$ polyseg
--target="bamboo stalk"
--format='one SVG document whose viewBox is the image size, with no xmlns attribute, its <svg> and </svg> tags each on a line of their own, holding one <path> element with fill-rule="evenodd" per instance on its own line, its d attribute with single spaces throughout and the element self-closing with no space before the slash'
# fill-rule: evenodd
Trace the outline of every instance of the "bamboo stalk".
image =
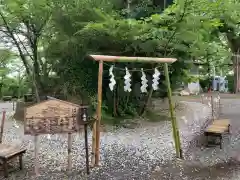
<svg viewBox="0 0 240 180">
<path fill-rule="evenodd" d="M 97 166 L 99 165 L 100 157 L 100 128 L 102 112 L 101 113 L 102 103 L 102 87 L 103 71 L 103 61 L 99 61 L 99 65 L 98 82 L 98 98 L 97 113 L 96 130 L 96 147 L 95 152 L 96 150 L 95 155 L 95 165 Z"/>
<path fill-rule="evenodd" d="M 178 59 L 174 58 L 165 58 L 149 57 L 134 57 L 118 56 L 113 56 L 97 55 L 90 55 L 93 59 L 97 61 L 114 62 L 130 62 L 151 63 L 172 63 L 176 61 Z"/>
<path fill-rule="evenodd" d="M 174 140 L 175 144 L 176 155 L 178 158 L 182 158 L 181 144 L 180 140 L 179 131 L 176 119 L 176 116 L 174 110 L 172 99 L 172 93 L 170 83 L 169 73 L 168 69 L 168 65 L 166 62 L 164 65 L 164 71 L 167 85 L 168 97 L 169 103 L 169 107 L 171 118 L 173 133 Z"/>
</svg>

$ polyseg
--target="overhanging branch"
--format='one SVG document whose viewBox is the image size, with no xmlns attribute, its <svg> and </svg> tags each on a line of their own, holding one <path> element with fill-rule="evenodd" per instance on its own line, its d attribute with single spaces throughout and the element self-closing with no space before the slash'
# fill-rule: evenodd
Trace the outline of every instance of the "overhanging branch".
<svg viewBox="0 0 240 180">
<path fill-rule="evenodd" d="M 23 52 L 19 44 L 18 43 L 17 39 L 15 38 L 14 34 L 11 29 L 11 28 L 8 23 L 5 17 L 1 11 L 0 12 L 0 16 L 2 19 L 5 27 L 13 41 L 19 52 L 21 58 L 26 69 L 27 74 L 30 75 L 31 73 L 28 62 L 27 61 L 26 57 L 25 57 Z"/>
<path fill-rule="evenodd" d="M 169 44 L 173 39 L 177 32 L 178 28 L 177 26 L 174 31 L 168 40 L 164 47 L 165 51 L 164 49 L 165 53 L 164 51 L 164 56 L 168 55 L 167 54 L 167 48 Z M 188 1 L 189 0 L 185 0 L 183 11 L 183 12 L 180 17 L 180 19 L 175 23 L 179 24 L 178 23 L 182 22 L 183 19 L 185 15 Z"/>
</svg>

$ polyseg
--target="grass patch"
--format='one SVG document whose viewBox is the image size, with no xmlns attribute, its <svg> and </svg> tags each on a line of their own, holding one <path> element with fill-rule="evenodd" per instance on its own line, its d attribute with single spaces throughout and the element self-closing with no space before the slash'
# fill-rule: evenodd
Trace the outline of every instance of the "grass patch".
<svg viewBox="0 0 240 180">
<path fill-rule="evenodd" d="M 135 116 L 137 117 L 130 117 L 132 116 L 126 117 L 113 117 L 110 115 L 104 113 L 102 116 L 102 121 L 100 122 L 104 125 L 107 125 L 117 127 L 129 127 L 129 126 L 133 127 L 138 124 L 140 119 L 142 120 L 140 121 L 152 122 L 169 121 L 170 119 L 170 118 L 167 114 L 163 113 L 157 113 L 153 111 L 147 110 L 144 114 L 142 118 Z"/>
<path fill-rule="evenodd" d="M 170 119 L 171 118 L 167 115 L 163 113 L 158 113 L 148 110 L 147 110 L 144 115 L 149 122 L 156 122 L 165 121 L 169 121 Z"/>
<path fill-rule="evenodd" d="M 116 126 L 118 126 L 124 123 L 125 122 L 132 121 L 137 117 L 130 116 L 118 117 L 114 117 L 111 115 L 107 114 L 103 112 L 102 117 L 102 124 Z"/>
<path fill-rule="evenodd" d="M 124 120 L 124 119 L 120 117 L 114 117 L 110 115 L 106 114 L 103 114 L 102 117 L 102 124 L 108 125 L 117 126 L 122 123 L 120 122 Z"/>
</svg>

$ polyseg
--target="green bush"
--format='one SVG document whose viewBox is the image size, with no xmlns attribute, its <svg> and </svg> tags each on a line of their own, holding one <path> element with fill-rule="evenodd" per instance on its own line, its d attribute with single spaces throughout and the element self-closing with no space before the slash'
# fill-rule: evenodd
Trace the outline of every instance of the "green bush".
<svg viewBox="0 0 240 180">
<path fill-rule="evenodd" d="M 228 88 L 229 92 L 234 93 L 234 75 L 229 75 L 225 78 L 228 80 Z"/>
<path fill-rule="evenodd" d="M 207 91 L 210 84 L 213 84 L 211 83 L 212 79 L 213 78 L 206 77 L 205 78 L 201 78 L 199 79 L 199 83 L 204 92 L 206 92 Z"/>
<path fill-rule="evenodd" d="M 12 100 L 12 96 L 3 96 L 2 99 L 4 101 L 11 101 Z"/>
</svg>

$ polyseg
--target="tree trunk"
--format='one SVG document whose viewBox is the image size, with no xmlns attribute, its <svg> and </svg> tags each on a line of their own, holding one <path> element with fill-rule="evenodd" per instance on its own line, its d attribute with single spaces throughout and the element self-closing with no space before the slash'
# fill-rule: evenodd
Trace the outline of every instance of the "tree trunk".
<svg viewBox="0 0 240 180">
<path fill-rule="evenodd" d="M 38 60 L 39 62 L 38 51 L 38 38 L 36 37 L 34 38 L 33 38 L 31 46 L 33 54 L 33 72 L 34 70 L 33 74 L 34 74 L 35 85 L 38 89 L 39 91 L 40 89 L 40 93 L 38 90 L 38 93 L 42 94 L 43 91 L 44 93 L 44 85 L 42 84 L 40 72 L 40 66 Z M 38 96 L 40 95 L 35 95 Z M 35 97 L 38 98 L 40 97 Z"/>
<path fill-rule="evenodd" d="M 118 88 L 114 89 L 113 94 L 113 116 L 116 117 L 117 115 L 117 89 Z"/>
<path fill-rule="evenodd" d="M 145 101 L 144 104 L 139 113 L 139 116 L 142 116 L 146 110 L 151 100 L 153 92 L 153 88 L 151 88 Z"/>
<path fill-rule="evenodd" d="M 235 93 L 237 93 L 239 92 L 240 78 L 239 71 L 240 69 L 239 64 L 240 56 L 239 58 L 240 46 L 240 36 L 237 36 L 234 32 L 230 31 L 231 32 L 227 31 L 226 34 L 226 38 L 227 36 L 228 43 L 233 55 L 232 58 L 233 63 L 234 79 L 234 89 Z"/>
<path fill-rule="evenodd" d="M 209 55 L 208 53 L 206 59 L 207 57 L 207 71 L 209 80 L 208 85 L 208 90 L 210 90 L 212 85 L 211 80 L 211 68 L 209 59 Z"/>
<path fill-rule="evenodd" d="M 238 51 L 233 57 L 233 62 L 234 78 L 234 87 L 235 93 L 239 93 L 240 91 L 240 64 L 239 59 L 240 61 L 239 49 Z"/>
<path fill-rule="evenodd" d="M 4 15 L 0 12 L 0 15 L 4 23 L 4 25 L 8 33 L 7 35 L 12 39 L 17 48 L 22 61 L 25 67 L 27 74 L 30 75 L 30 70 L 26 57 L 25 57 L 23 52 L 17 40 L 14 35 L 13 31 L 12 30 L 9 26 L 7 20 L 6 20 Z"/>
<path fill-rule="evenodd" d="M 15 37 L 14 34 L 13 30 L 12 30 L 7 21 L 5 18 L 5 17 L 0 11 L 0 15 L 4 23 L 4 25 L 8 33 L 8 35 L 13 41 L 18 50 L 20 56 L 26 70 L 27 75 L 30 77 L 31 77 L 31 72 L 30 67 L 28 63 L 27 59 L 22 50 L 20 44 Z M 40 100 L 39 96 L 37 82 L 36 84 L 35 77 L 35 64 L 34 66 L 34 70 L 32 72 L 32 78 L 31 78 L 33 81 L 33 86 L 35 90 L 36 95 L 36 99 L 37 101 Z M 37 44 L 37 41 L 36 42 Z"/>
</svg>

